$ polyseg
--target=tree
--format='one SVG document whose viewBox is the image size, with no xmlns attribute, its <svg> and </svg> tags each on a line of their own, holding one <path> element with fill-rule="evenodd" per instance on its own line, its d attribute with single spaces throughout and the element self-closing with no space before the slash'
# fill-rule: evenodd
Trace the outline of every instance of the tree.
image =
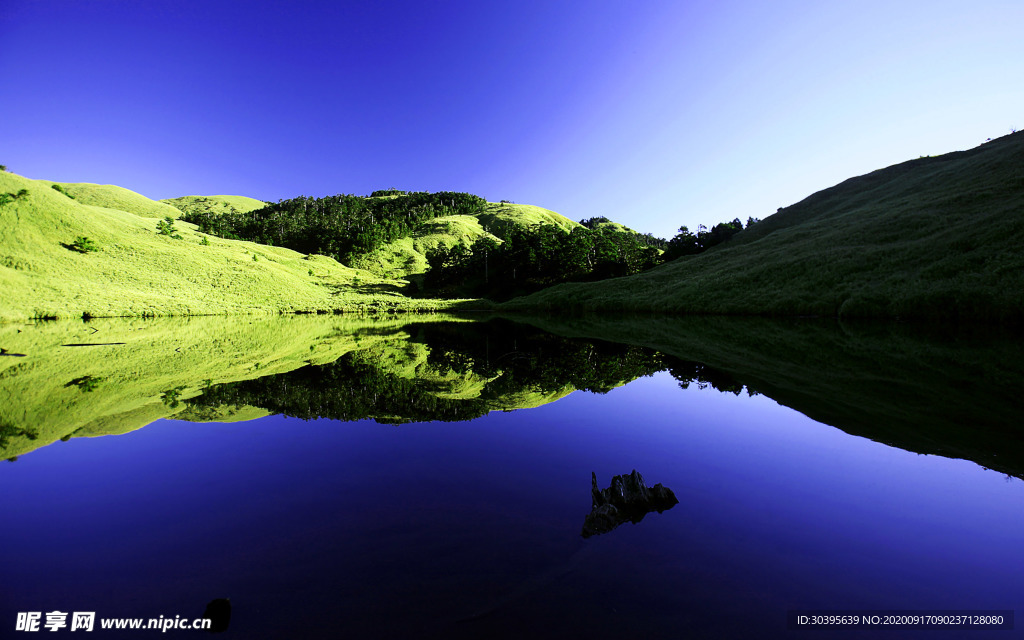
<svg viewBox="0 0 1024 640">
<path fill-rule="evenodd" d="M 60 193 L 71 199 L 75 199 L 75 197 L 69 193 L 59 184 L 51 184 L 51 188 Z"/>
<path fill-rule="evenodd" d="M 602 216 L 597 216 L 586 219 L 582 219 L 579 221 L 581 225 L 587 228 L 592 230 L 596 229 L 599 225 L 611 222 L 611 220 L 606 217 Z"/>
<path fill-rule="evenodd" d="M 182 240 L 182 236 L 179 234 L 174 226 L 174 218 L 165 215 L 165 218 L 157 223 L 157 230 L 158 234 L 168 236 L 174 239 Z"/>
<path fill-rule="evenodd" d="M 690 232 L 687 226 L 683 226 L 678 229 L 678 234 L 670 240 L 663 256 L 664 261 L 672 260 L 684 256 L 699 253 L 702 249 L 697 236 Z"/>
<path fill-rule="evenodd" d="M 15 201 L 28 195 L 28 190 L 24 188 L 15 193 L 5 192 L 7 193 L 0 193 L 0 206 L 2 206 L 14 201 Z"/>
<path fill-rule="evenodd" d="M 85 236 L 79 236 L 70 246 L 71 249 L 81 253 L 87 253 L 96 251 L 99 249 L 92 240 Z"/>
</svg>

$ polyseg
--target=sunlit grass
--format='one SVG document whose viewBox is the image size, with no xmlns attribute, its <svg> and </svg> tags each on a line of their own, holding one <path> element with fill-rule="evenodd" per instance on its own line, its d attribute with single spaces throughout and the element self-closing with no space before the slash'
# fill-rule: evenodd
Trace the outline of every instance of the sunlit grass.
<svg viewBox="0 0 1024 640">
<path fill-rule="evenodd" d="M 194 213 L 207 212 L 215 214 L 236 213 L 243 213 L 262 208 L 267 204 L 256 199 L 243 196 L 217 195 L 215 196 L 186 196 L 163 200 L 159 202 L 170 205 L 183 212 Z"/>
<path fill-rule="evenodd" d="M 146 217 L 161 218 L 168 216 L 178 218 L 178 210 L 164 203 L 155 201 L 128 189 L 113 185 L 102 185 L 87 183 L 51 183 L 47 181 L 36 181 L 45 184 L 56 184 L 79 203 L 120 210 Z"/>
<path fill-rule="evenodd" d="M 0 193 L 27 190 L 28 194 L 0 207 L 0 321 L 36 318 L 224 314 L 437 309 L 448 307 L 452 302 L 409 300 L 397 292 L 403 283 L 344 266 L 325 256 L 308 256 L 286 249 L 218 238 L 199 233 L 194 225 L 179 221 L 174 222 L 178 239 L 157 233 L 158 215 L 178 210 L 115 187 L 64 184 L 75 200 L 49 187 L 53 182 L 27 179 L 10 173 L 0 173 Z M 76 240 L 87 236 L 96 250 L 88 252 L 74 250 Z M 144 215 L 85 203 L 103 201 L 134 209 Z"/>
</svg>

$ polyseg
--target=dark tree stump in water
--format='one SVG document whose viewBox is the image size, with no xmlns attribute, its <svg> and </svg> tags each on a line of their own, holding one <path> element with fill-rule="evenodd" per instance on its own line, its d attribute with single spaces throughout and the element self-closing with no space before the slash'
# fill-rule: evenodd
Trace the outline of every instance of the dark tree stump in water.
<svg viewBox="0 0 1024 640">
<path fill-rule="evenodd" d="M 625 522 L 639 523 L 648 512 L 655 511 L 660 513 L 679 503 L 673 492 L 659 483 L 652 487 L 647 487 L 641 474 L 634 469 L 631 474 L 614 476 L 608 489 L 598 490 L 596 474 L 592 472 L 592 512 L 586 516 L 582 532 L 584 538 L 609 532 Z"/>
</svg>

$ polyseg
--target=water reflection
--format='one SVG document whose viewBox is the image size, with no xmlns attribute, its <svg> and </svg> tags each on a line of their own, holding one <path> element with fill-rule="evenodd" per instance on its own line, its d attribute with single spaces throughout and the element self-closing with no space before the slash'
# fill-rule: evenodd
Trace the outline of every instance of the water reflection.
<svg viewBox="0 0 1024 640">
<path fill-rule="evenodd" d="M 897 329 L 763 321 L 626 319 L 574 326 L 547 321 L 547 330 L 510 323 L 349 322 L 317 317 L 120 324 L 93 321 L 104 342 L 125 341 L 101 359 L 59 345 L 96 338 L 25 326 L 23 336 L 0 326 L 0 344 L 27 356 L 0 359 L 0 436 L 10 457 L 64 437 L 72 440 L 6 466 L 0 506 L 13 516 L 2 534 L 5 582 L 16 587 L 0 604 L 0 620 L 48 606 L 119 616 L 190 613 L 214 596 L 231 596 L 230 630 L 241 637 L 775 637 L 785 634 L 785 611 L 792 608 L 1020 608 L 1021 485 L 959 462 L 921 457 L 846 435 L 778 405 L 782 403 L 848 431 L 912 450 L 940 451 L 1018 473 L 1021 346 L 989 336 L 935 340 Z M 630 468 L 672 488 L 680 502 L 660 515 L 628 514 L 643 523 L 582 539 L 580 526 L 588 496 L 598 510 L 628 484 L 647 487 L 639 473 L 612 477 Z M 241 421 L 270 413 L 384 422 L 266 418 L 238 424 L 200 425 L 201 421 Z M 172 416 L 126 437 L 86 439 L 77 436 L 121 433 Z M 612 530 L 618 521 L 592 519 L 589 530 Z"/>
<path fill-rule="evenodd" d="M 390 343 L 348 353 L 331 363 L 309 366 L 287 373 L 210 387 L 187 402 L 190 408 L 257 406 L 274 413 L 305 419 L 325 418 L 350 421 L 370 418 L 389 425 L 411 422 L 472 420 L 495 410 L 513 410 L 546 404 L 576 390 L 603 393 L 637 378 L 665 369 L 664 357 L 650 349 L 601 341 L 566 340 L 529 326 L 500 322 L 468 325 L 418 324 L 404 327 L 410 338 L 396 346 Z"/>
<path fill-rule="evenodd" d="M 1019 418 L 1024 412 L 1019 389 L 1024 378 L 1024 348 L 1015 337 L 975 331 L 913 327 L 717 318 L 531 319 L 535 326 L 504 320 L 451 322 L 294 317 L 286 318 L 93 321 L 88 328 L 66 323 L 0 327 L 4 348 L 26 357 L 0 360 L 0 457 L 11 459 L 45 445 L 72 437 L 125 433 L 164 417 L 196 421 L 236 421 L 273 413 L 303 418 L 372 419 L 385 423 L 470 420 L 489 413 L 541 406 L 579 390 L 601 393 L 665 369 L 685 388 L 692 384 L 734 394 L 765 395 L 812 418 L 851 433 L 914 452 L 964 458 L 1015 477 L 1024 477 L 1024 439 L 1019 438 Z M 122 345 L 99 360 L 84 350 L 59 348 L 83 337 Z"/>
</svg>

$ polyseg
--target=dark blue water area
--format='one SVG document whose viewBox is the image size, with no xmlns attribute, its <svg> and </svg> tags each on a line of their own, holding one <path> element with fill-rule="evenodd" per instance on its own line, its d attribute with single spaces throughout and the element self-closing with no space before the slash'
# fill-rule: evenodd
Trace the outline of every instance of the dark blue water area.
<svg viewBox="0 0 1024 640">
<path fill-rule="evenodd" d="M 0 623 L 7 638 L 19 611 L 94 611 L 101 617 L 199 617 L 212 598 L 230 597 L 233 617 L 224 637 L 249 638 L 913 638 L 1008 637 L 1020 631 L 788 630 L 787 611 L 798 609 L 1024 609 L 1024 484 L 964 461 L 919 455 L 848 435 L 765 398 L 680 387 L 664 372 L 601 395 L 579 392 L 537 409 L 492 413 L 471 422 L 386 425 L 373 422 L 302 421 L 279 416 L 231 424 L 162 421 L 130 434 L 59 442 L 1 466 Z M 601 486 L 633 469 L 675 491 L 679 505 L 585 540 L 580 529 L 591 508 L 591 471 Z M 153 630 L 123 634 L 123 638 L 165 635 Z"/>
</svg>

